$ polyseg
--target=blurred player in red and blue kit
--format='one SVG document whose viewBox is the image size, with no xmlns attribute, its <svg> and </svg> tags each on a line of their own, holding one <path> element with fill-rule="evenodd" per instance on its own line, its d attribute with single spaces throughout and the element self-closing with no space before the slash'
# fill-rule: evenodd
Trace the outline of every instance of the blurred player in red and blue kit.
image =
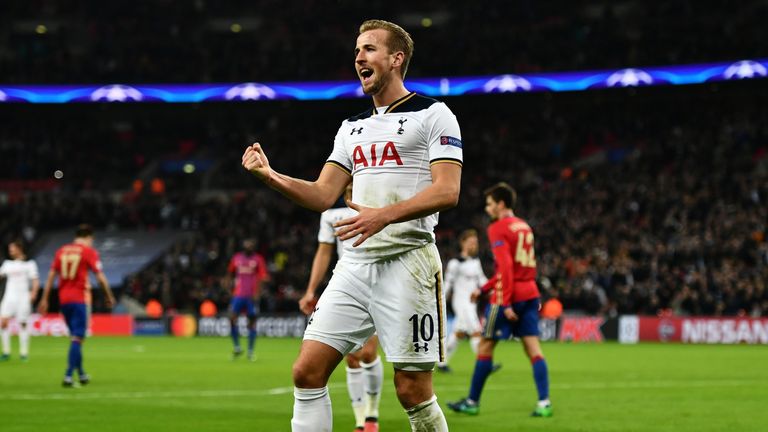
<svg viewBox="0 0 768 432">
<path fill-rule="evenodd" d="M 59 275 L 59 297 L 62 313 L 69 331 L 71 341 L 68 356 L 68 364 L 62 384 L 66 387 L 74 387 L 73 372 L 77 371 L 80 384 L 86 385 L 90 380 L 83 367 L 82 344 L 85 339 L 88 323 L 88 314 L 86 304 L 86 296 L 88 280 L 88 271 L 93 272 L 104 291 L 106 296 L 105 300 L 107 307 L 112 307 L 115 302 L 114 297 L 102 268 L 98 252 L 93 248 L 94 234 L 92 226 L 83 224 L 77 227 L 74 241 L 59 248 L 55 254 L 38 308 L 39 312 L 43 314 L 47 313 L 49 296 L 55 276 Z"/>
<path fill-rule="evenodd" d="M 240 345 L 239 330 L 237 321 L 240 314 L 246 314 L 248 321 L 248 347 L 247 356 L 249 360 L 254 360 L 254 349 L 256 338 L 256 329 L 255 325 L 258 308 L 257 302 L 260 294 L 261 282 L 269 278 L 264 258 L 256 252 L 256 242 L 252 239 L 246 239 L 243 243 L 244 251 L 236 253 L 232 258 L 228 267 L 228 271 L 235 274 L 236 280 L 232 299 L 229 310 L 231 325 L 231 336 L 234 344 L 233 359 L 241 355 L 242 351 Z"/>
<path fill-rule="evenodd" d="M 493 368 L 493 351 L 498 341 L 514 336 L 522 339 L 524 349 L 531 362 L 539 400 L 535 409 L 531 415 L 535 417 L 551 417 L 553 413 L 549 398 L 548 368 L 540 346 L 538 325 L 540 304 L 540 295 L 536 282 L 536 262 L 534 248 L 534 235 L 529 225 L 522 219 L 516 217 L 513 211 L 516 203 L 516 192 L 507 183 L 498 183 L 485 191 L 486 204 L 485 209 L 493 221 L 487 231 L 496 264 L 496 273 L 482 288 L 473 292 L 472 299 L 477 299 L 482 292 L 490 292 L 490 301 L 486 308 L 484 326 L 468 397 L 448 405 L 453 411 L 472 415 L 478 414 L 480 397 L 485 383 Z"/>
</svg>

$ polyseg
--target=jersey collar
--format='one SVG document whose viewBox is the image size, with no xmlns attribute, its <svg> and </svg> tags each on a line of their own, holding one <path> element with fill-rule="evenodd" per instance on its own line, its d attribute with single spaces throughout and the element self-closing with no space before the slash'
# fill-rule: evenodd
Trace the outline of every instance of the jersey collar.
<svg viewBox="0 0 768 432">
<path fill-rule="evenodd" d="M 410 92 L 410 93 L 398 99 L 389 105 L 388 109 L 382 114 L 392 113 L 390 112 L 395 112 L 398 107 L 416 95 L 416 92 Z M 375 106 L 372 109 L 372 116 L 379 115 Z"/>
</svg>

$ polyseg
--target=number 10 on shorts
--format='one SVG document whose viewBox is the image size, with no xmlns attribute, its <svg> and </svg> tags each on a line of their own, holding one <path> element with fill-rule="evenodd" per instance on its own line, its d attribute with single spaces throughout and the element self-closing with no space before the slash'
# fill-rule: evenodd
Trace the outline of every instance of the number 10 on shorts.
<svg viewBox="0 0 768 432">
<path fill-rule="evenodd" d="M 429 352 L 429 341 L 431 341 L 434 335 L 434 318 L 429 314 L 422 315 L 420 320 L 418 314 L 414 314 L 408 319 L 412 324 L 412 330 L 414 351 L 418 353 L 422 351 Z"/>
</svg>

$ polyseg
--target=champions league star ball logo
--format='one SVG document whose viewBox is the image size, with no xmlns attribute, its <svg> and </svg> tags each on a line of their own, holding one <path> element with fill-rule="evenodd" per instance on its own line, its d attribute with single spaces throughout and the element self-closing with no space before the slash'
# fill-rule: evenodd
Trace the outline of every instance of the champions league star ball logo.
<svg viewBox="0 0 768 432">
<path fill-rule="evenodd" d="M 487 93 L 499 92 L 500 93 L 509 92 L 530 91 L 532 88 L 532 84 L 526 79 L 517 75 L 502 75 L 504 76 L 499 76 L 488 81 L 483 87 L 484 91 Z"/>
<path fill-rule="evenodd" d="M 119 84 L 111 85 L 104 86 L 96 90 L 91 94 L 90 99 L 94 101 L 121 102 L 136 101 L 141 101 L 143 97 L 142 93 L 133 87 Z"/>
<path fill-rule="evenodd" d="M 768 76 L 768 71 L 765 66 L 757 62 L 750 60 L 745 60 L 736 62 L 731 65 L 725 70 L 724 75 L 725 79 L 747 79 L 751 78 L 764 77 Z"/>
<path fill-rule="evenodd" d="M 275 99 L 277 93 L 269 87 L 258 83 L 243 83 L 229 89 L 224 95 L 226 100 L 244 100 Z"/>
<path fill-rule="evenodd" d="M 639 69 L 629 68 L 620 70 L 610 75 L 606 82 L 607 87 L 634 87 L 642 85 L 648 85 L 653 83 L 653 78 L 646 72 Z"/>
</svg>

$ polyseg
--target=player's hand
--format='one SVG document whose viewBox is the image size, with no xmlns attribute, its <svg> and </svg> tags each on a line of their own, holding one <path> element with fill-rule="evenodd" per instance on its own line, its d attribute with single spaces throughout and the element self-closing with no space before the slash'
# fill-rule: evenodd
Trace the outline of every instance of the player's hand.
<svg viewBox="0 0 768 432">
<path fill-rule="evenodd" d="M 300 309 L 304 314 L 309 315 L 314 311 L 314 307 L 316 304 L 314 293 L 306 293 L 299 301 L 299 305 Z"/>
<path fill-rule="evenodd" d="M 46 314 L 48 310 L 48 304 L 47 300 L 43 299 L 42 298 L 38 305 L 38 307 L 37 309 L 39 314 Z"/>
<path fill-rule="evenodd" d="M 110 295 L 106 297 L 105 302 L 105 303 L 108 308 L 112 308 L 115 305 L 116 301 L 114 297 L 115 296 Z"/>
<path fill-rule="evenodd" d="M 479 298 L 482 294 L 482 291 L 479 289 L 475 289 L 470 295 L 470 301 L 473 303 L 477 303 L 477 302 Z"/>
<path fill-rule="evenodd" d="M 503 311 L 506 318 L 510 321 L 515 321 L 519 320 L 517 315 L 514 311 L 512 307 L 505 307 Z"/>
<path fill-rule="evenodd" d="M 344 219 L 334 224 L 334 228 L 342 228 L 335 232 L 339 240 L 344 241 L 357 236 L 361 236 L 353 243 L 353 247 L 357 247 L 370 237 L 381 231 L 390 223 L 389 215 L 386 208 L 374 208 L 361 206 L 347 200 L 347 205 L 352 209 L 358 211 L 358 214 L 350 218 Z"/>
<path fill-rule="evenodd" d="M 260 144 L 261 143 L 255 143 L 246 148 L 242 158 L 242 166 L 261 180 L 264 181 L 268 180 L 271 174 L 271 169 L 267 158 Z"/>
</svg>

